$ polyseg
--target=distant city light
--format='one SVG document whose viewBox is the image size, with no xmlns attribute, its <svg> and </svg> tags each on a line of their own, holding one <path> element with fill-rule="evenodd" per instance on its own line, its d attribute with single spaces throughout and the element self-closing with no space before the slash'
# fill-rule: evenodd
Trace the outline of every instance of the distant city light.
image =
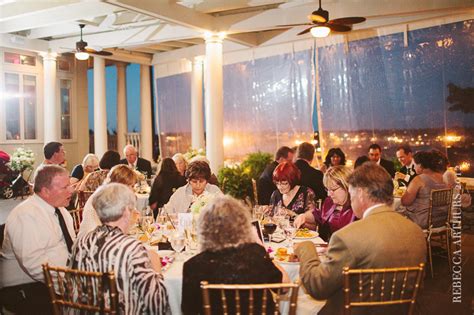
<svg viewBox="0 0 474 315">
<path fill-rule="evenodd" d="M 460 165 L 460 170 L 463 172 L 465 172 L 469 170 L 470 168 L 470 163 L 466 161 L 463 161 Z"/>
<path fill-rule="evenodd" d="M 451 142 L 457 142 L 461 141 L 461 136 L 451 135 L 447 135 L 445 138 L 446 141 Z"/>
</svg>

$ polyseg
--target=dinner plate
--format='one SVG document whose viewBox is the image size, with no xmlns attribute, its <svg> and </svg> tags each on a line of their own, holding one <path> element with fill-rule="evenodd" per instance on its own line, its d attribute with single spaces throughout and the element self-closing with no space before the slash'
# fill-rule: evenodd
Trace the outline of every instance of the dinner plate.
<svg viewBox="0 0 474 315">
<path fill-rule="evenodd" d="M 295 236 L 294 239 L 297 240 L 304 240 L 311 239 L 315 238 L 319 236 L 318 232 L 314 231 L 308 231 L 313 235 L 306 237 L 299 237 Z"/>
<path fill-rule="evenodd" d="M 297 265 L 301 262 L 297 261 L 293 262 L 287 261 L 280 261 L 276 259 L 275 260 L 276 262 L 282 264 L 293 265 Z"/>
<path fill-rule="evenodd" d="M 169 257 L 173 255 L 174 253 L 174 251 L 172 250 L 159 250 L 157 251 L 160 256 L 160 257 L 164 258 L 162 257 Z"/>
</svg>

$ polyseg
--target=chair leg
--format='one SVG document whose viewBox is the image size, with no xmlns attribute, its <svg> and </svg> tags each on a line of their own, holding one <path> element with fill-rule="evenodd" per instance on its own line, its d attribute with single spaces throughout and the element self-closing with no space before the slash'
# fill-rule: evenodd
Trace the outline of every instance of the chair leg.
<svg viewBox="0 0 474 315">
<path fill-rule="evenodd" d="M 427 240 L 428 259 L 428 260 L 430 267 L 431 277 L 434 278 L 434 273 L 433 268 L 432 257 L 431 240 L 429 237 Z"/>
<path fill-rule="evenodd" d="M 446 247 L 447 251 L 448 263 L 451 270 L 452 267 L 452 258 L 451 247 L 451 243 L 450 230 L 447 230 L 446 235 Z"/>
</svg>

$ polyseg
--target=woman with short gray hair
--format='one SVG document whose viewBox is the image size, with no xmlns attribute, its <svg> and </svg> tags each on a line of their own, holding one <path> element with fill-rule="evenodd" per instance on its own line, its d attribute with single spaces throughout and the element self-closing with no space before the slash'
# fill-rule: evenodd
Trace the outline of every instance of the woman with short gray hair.
<svg viewBox="0 0 474 315">
<path fill-rule="evenodd" d="M 198 223 L 198 230 L 201 253 L 193 257 L 184 263 L 183 270 L 182 301 L 182 309 L 184 314 L 198 314 L 202 312 L 202 300 L 198 297 L 201 295 L 200 282 L 204 280 L 210 283 L 242 284 L 277 283 L 284 281 L 288 281 L 288 277 L 282 268 L 272 262 L 264 247 L 257 243 L 257 232 L 252 228 L 250 210 L 240 202 L 229 196 L 224 196 L 216 198 L 202 210 Z M 273 302 L 268 301 L 267 309 L 271 314 L 274 307 Z M 261 313 L 261 304 L 255 305 L 255 313 Z M 220 300 L 211 298 L 213 301 L 212 305 L 218 305 Z"/>
<path fill-rule="evenodd" d="M 112 183 L 99 188 L 94 195 L 92 202 L 102 223 L 91 232 L 79 238 L 73 247 L 68 265 L 71 268 L 95 272 L 106 272 L 113 271 L 116 277 L 119 305 L 118 314 L 165 314 L 168 310 L 168 299 L 161 272 L 161 263 L 158 254 L 154 251 L 147 251 L 141 242 L 132 237 L 127 235 L 130 222 L 136 203 L 135 194 L 124 184 Z"/>
</svg>

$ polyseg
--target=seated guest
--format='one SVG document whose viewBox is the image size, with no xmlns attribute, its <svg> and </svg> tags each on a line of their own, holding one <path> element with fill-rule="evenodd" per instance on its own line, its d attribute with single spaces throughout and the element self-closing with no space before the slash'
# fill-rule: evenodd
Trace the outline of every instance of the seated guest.
<svg viewBox="0 0 474 315">
<path fill-rule="evenodd" d="M 321 261 L 312 242 L 306 241 L 296 245 L 295 252 L 300 260 L 300 276 L 302 283 L 310 295 L 319 300 L 327 300 L 326 304 L 318 314 L 342 314 L 344 308 L 343 293 L 343 268 L 348 267 L 353 269 L 387 268 L 394 267 L 415 266 L 426 261 L 426 243 L 424 234 L 418 226 L 394 211 L 391 206 L 393 199 L 393 183 L 389 174 L 381 167 L 372 163 L 365 163 L 356 169 L 348 178 L 349 190 L 351 198 L 351 205 L 356 217 L 360 219 L 335 232 L 331 237 L 326 254 L 327 258 Z M 360 314 L 369 314 L 368 309 L 361 309 Z M 402 310 L 396 309 L 394 314 L 405 314 Z"/>
<path fill-rule="evenodd" d="M 310 188 L 315 194 L 315 199 L 317 200 L 321 199 L 323 202 L 327 195 L 323 183 L 323 174 L 321 171 L 317 170 L 311 166 L 314 156 L 315 149 L 313 145 L 307 142 L 302 142 L 297 148 L 296 158 L 295 164 L 301 172 L 301 185 Z"/>
<path fill-rule="evenodd" d="M 123 152 L 126 158 L 121 160 L 120 159 L 120 164 L 125 164 L 132 168 L 133 169 L 138 171 L 142 173 L 148 178 L 150 178 L 152 174 L 152 171 L 151 162 L 143 158 L 139 157 L 138 158 L 138 153 L 135 147 L 129 144 L 124 147 Z"/>
<path fill-rule="evenodd" d="M 56 142 L 49 142 L 44 146 L 43 150 L 44 156 L 44 161 L 41 163 L 44 165 L 61 165 L 66 161 L 65 156 L 66 156 L 66 152 L 62 143 Z"/>
<path fill-rule="evenodd" d="M 63 168 L 56 165 L 42 165 L 37 170 L 34 183 L 34 194 L 14 208 L 7 217 L 5 226 L 3 246 L 0 251 L 0 304 L 10 311 L 19 314 L 51 314 L 52 310 L 50 305 L 48 291 L 44 283 L 42 264 L 47 263 L 51 265 L 65 267 L 75 236 L 72 217 L 64 207 L 69 204 L 73 189 L 69 184 L 69 173 Z"/>
<path fill-rule="evenodd" d="M 366 162 L 370 161 L 368 160 L 370 159 L 366 156 L 361 156 L 357 158 L 354 164 L 354 169 L 358 168 L 360 166 Z"/>
<path fill-rule="evenodd" d="M 442 154 L 438 151 L 433 150 L 428 152 L 417 152 L 414 156 L 415 169 L 418 175 L 409 185 L 406 191 L 401 198 L 401 204 L 406 207 L 405 215 L 417 224 L 424 229 L 428 227 L 428 212 L 431 190 L 436 189 L 442 189 L 449 188 L 447 184 L 443 182 L 443 174 L 446 169 L 446 163 Z M 444 224 L 446 220 L 447 210 L 444 206 L 443 208 L 433 209 L 432 219 L 432 223 L 434 227 Z"/>
<path fill-rule="evenodd" d="M 203 161 L 210 165 L 210 162 L 205 156 L 201 155 L 196 155 L 190 160 L 190 164 L 191 163 L 195 161 Z M 207 183 L 218 186 L 218 184 L 219 186 L 217 177 L 215 174 L 211 172 L 211 176 Z"/>
<path fill-rule="evenodd" d="M 200 284 L 203 280 L 216 284 L 248 284 L 289 282 L 286 273 L 278 265 L 273 263 L 263 246 L 257 243 L 258 237 L 251 223 L 250 210 L 237 200 L 229 196 L 223 196 L 215 199 L 202 210 L 198 224 L 198 231 L 201 253 L 191 258 L 183 264 L 182 302 L 181 306 L 184 314 L 203 314 Z M 220 297 L 210 295 L 214 305 L 220 301 Z M 269 315 L 275 307 L 269 302 L 267 306 Z M 256 305 L 255 314 L 261 314 L 261 305 Z M 219 314 L 221 310 L 212 309 L 212 313 Z M 230 305 L 230 311 L 233 315 L 234 305 Z"/>
<path fill-rule="evenodd" d="M 373 162 L 381 166 L 385 169 L 386 169 L 392 178 L 395 176 L 395 172 L 394 163 L 388 160 L 383 159 L 382 156 L 382 151 L 381 147 L 377 144 L 371 144 L 369 147 L 368 155 L 369 161 Z"/>
<path fill-rule="evenodd" d="M 321 209 L 315 209 L 311 212 L 306 212 L 298 216 L 295 220 L 295 227 L 303 226 L 315 230 L 317 225 L 319 228 L 319 235 L 327 242 L 332 234 L 355 220 L 355 215 L 351 208 L 351 202 L 349 193 L 347 180 L 352 172 L 348 167 L 342 166 L 335 166 L 328 169 L 324 176 L 323 181 L 328 192 L 328 196 L 322 205 Z"/>
<path fill-rule="evenodd" d="M 155 178 L 151 190 L 149 200 L 149 206 L 153 209 L 156 218 L 157 208 L 161 208 L 168 202 L 171 196 L 176 190 L 178 188 L 186 185 L 186 178 L 179 173 L 175 163 L 171 158 L 166 158 L 162 160 L 160 170 L 158 174 Z"/>
<path fill-rule="evenodd" d="M 165 314 L 168 310 L 168 300 L 161 273 L 161 264 L 159 256 L 154 250 L 147 251 L 141 242 L 132 237 L 127 235 L 130 223 L 136 204 L 136 197 L 130 188 L 122 184 L 112 183 L 99 188 L 92 198 L 92 204 L 102 224 L 91 232 L 80 237 L 74 245 L 68 264 L 70 268 L 94 272 L 106 272 L 113 271 L 116 278 L 119 306 L 118 314 Z"/>
<path fill-rule="evenodd" d="M 111 168 L 119 164 L 120 160 L 120 156 L 118 152 L 110 150 L 105 152 L 101 159 L 100 158 L 99 167 L 100 169 L 95 171 L 91 173 L 82 181 L 78 190 L 81 191 L 95 191 L 103 182 Z"/>
<path fill-rule="evenodd" d="M 409 183 L 416 177 L 415 164 L 413 158 L 412 150 L 409 145 L 404 145 L 397 148 L 396 154 L 397 158 L 402 165 L 400 171 L 395 173 L 395 179 L 397 179 L 400 185 L 408 186 Z"/>
<path fill-rule="evenodd" d="M 275 155 L 275 160 L 265 167 L 257 182 L 258 205 L 268 205 L 270 202 L 270 198 L 273 192 L 277 189 L 273 181 L 273 172 L 277 166 L 279 164 L 283 162 L 293 162 L 294 151 L 290 148 L 286 146 L 281 146 L 277 151 Z"/>
<path fill-rule="evenodd" d="M 299 169 L 291 162 L 283 162 L 276 167 L 273 173 L 273 180 L 277 188 L 273 193 L 270 199 L 270 204 L 274 211 L 279 207 L 283 207 L 290 210 L 295 214 L 305 213 L 307 211 L 312 212 L 316 208 L 314 192 L 310 188 L 300 185 L 300 177 L 301 175 Z"/>
<path fill-rule="evenodd" d="M 330 167 L 341 165 L 345 165 L 346 164 L 346 160 L 344 152 L 339 148 L 331 148 L 328 152 L 322 167 L 321 166 L 321 170 L 324 174 Z"/>
<path fill-rule="evenodd" d="M 137 174 L 129 167 L 126 165 L 120 164 L 113 167 L 108 174 L 103 184 L 105 185 L 109 183 L 118 183 L 123 184 L 130 188 L 133 192 L 133 188 L 137 181 Z M 96 227 L 101 225 L 100 219 L 97 213 L 92 204 L 92 203 L 95 192 L 87 201 L 84 206 L 80 228 L 78 234 L 78 238 L 85 234 L 95 229 Z"/>
<path fill-rule="evenodd" d="M 76 181 L 80 181 L 84 178 L 90 173 L 91 173 L 96 170 L 99 166 L 99 161 L 98 157 L 94 154 L 88 153 L 84 158 L 81 164 L 76 165 L 73 169 L 71 173 L 71 178 L 74 178 L 78 180 Z"/>
<path fill-rule="evenodd" d="M 187 162 L 182 153 L 176 153 L 172 158 L 175 163 L 178 170 L 181 175 L 184 176 L 187 168 Z"/>
<path fill-rule="evenodd" d="M 211 171 L 208 163 L 201 161 L 196 161 L 189 164 L 189 166 L 186 171 L 186 179 L 188 183 L 184 186 L 178 188 L 170 198 L 169 202 L 165 206 L 166 211 L 169 213 L 189 212 L 191 206 L 201 195 L 210 194 L 217 196 L 222 195 L 221 190 L 217 186 L 207 183 L 211 176 Z"/>
</svg>

